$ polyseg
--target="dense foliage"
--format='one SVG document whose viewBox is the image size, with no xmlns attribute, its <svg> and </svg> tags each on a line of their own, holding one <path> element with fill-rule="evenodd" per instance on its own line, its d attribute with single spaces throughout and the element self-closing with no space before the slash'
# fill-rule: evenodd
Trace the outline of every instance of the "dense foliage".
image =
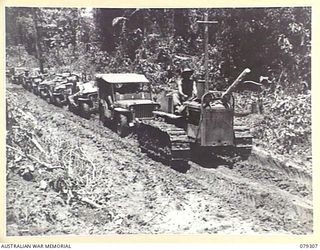
<svg viewBox="0 0 320 250">
<path fill-rule="evenodd" d="M 154 56 L 156 60 L 147 60 L 153 63 L 162 63 L 165 67 L 169 66 L 179 68 L 180 64 L 186 64 L 194 68 L 201 78 L 203 74 L 203 27 L 196 22 L 203 19 L 203 12 L 208 11 L 210 20 L 217 20 L 219 24 L 209 27 L 210 45 L 209 52 L 211 77 L 216 81 L 225 81 L 224 77 L 232 80 L 245 66 L 251 68 L 254 72 L 252 77 L 256 79 L 260 75 L 267 75 L 283 85 L 291 92 L 299 92 L 310 89 L 311 13 L 311 8 L 256 8 L 238 9 L 144 9 L 138 10 L 104 9 L 96 11 L 96 23 L 104 29 L 102 40 L 109 52 L 117 51 L 121 53 L 120 58 L 128 58 L 132 64 L 136 60 L 141 58 L 141 54 L 145 55 L 144 59 Z M 117 18 L 117 22 L 110 22 Z M 140 64 L 140 60 L 134 64 Z M 113 36 L 113 40 L 108 39 Z"/>
<path fill-rule="evenodd" d="M 214 83 L 225 85 L 246 67 L 252 68 L 252 78 L 256 80 L 261 75 L 267 75 L 277 83 L 285 87 L 288 92 L 295 93 L 304 92 L 311 88 L 310 66 L 311 58 L 311 8 L 305 7 L 295 8 L 270 8 L 196 9 L 93 9 L 89 15 L 87 9 L 65 8 L 6 8 L 6 35 L 7 48 L 20 44 L 25 47 L 28 53 L 43 61 L 45 67 L 69 67 L 84 70 L 90 68 L 91 72 L 98 71 L 138 71 L 146 74 L 157 84 L 162 84 L 172 76 L 177 70 L 186 65 L 195 69 L 197 77 L 203 77 L 203 25 L 196 22 L 203 19 L 203 13 L 208 12 L 210 20 L 217 20 L 219 25 L 210 25 L 209 30 L 209 55 L 210 75 Z"/>
<path fill-rule="evenodd" d="M 242 119 L 245 124 L 249 125 L 252 129 L 253 134 L 256 139 L 257 144 L 262 144 L 263 147 L 271 149 L 275 152 L 282 154 L 295 155 L 304 160 L 308 159 L 312 156 L 311 147 L 311 119 L 311 93 L 307 94 L 299 94 L 295 96 L 291 96 L 285 95 L 278 90 L 277 92 L 260 94 L 259 100 L 263 105 L 263 114 L 252 114 L 246 117 L 238 118 L 236 119 Z M 254 106 L 257 98 L 257 94 L 247 94 L 240 93 L 236 95 L 237 106 L 236 107 L 236 114 L 250 110 L 252 103 Z"/>
<path fill-rule="evenodd" d="M 291 154 L 296 152 L 301 156 L 311 157 L 311 148 L 309 147 L 311 144 L 311 95 L 301 95 L 301 94 L 294 97 L 290 96 L 279 98 L 273 95 L 268 95 L 265 99 L 265 106 L 269 107 L 268 113 L 266 113 L 263 120 L 258 123 L 255 136 L 269 142 L 274 142 L 273 144 L 276 150 L 281 153 L 287 153 Z"/>
</svg>

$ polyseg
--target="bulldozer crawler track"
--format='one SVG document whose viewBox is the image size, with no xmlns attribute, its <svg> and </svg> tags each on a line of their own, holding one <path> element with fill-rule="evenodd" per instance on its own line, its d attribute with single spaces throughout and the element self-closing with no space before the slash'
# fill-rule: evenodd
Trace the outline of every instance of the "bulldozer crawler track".
<svg viewBox="0 0 320 250">
<path fill-rule="evenodd" d="M 156 157 L 170 165 L 186 164 L 190 158 L 190 145 L 189 140 L 184 130 L 172 124 L 167 123 L 163 121 L 150 120 L 141 122 L 139 125 L 138 130 L 138 141 L 140 146 L 142 150 Z"/>
<path fill-rule="evenodd" d="M 235 141 L 236 149 L 236 154 L 241 157 L 241 158 L 246 159 L 250 156 L 252 149 L 253 136 L 252 135 L 249 128 L 245 126 L 234 126 Z"/>
</svg>

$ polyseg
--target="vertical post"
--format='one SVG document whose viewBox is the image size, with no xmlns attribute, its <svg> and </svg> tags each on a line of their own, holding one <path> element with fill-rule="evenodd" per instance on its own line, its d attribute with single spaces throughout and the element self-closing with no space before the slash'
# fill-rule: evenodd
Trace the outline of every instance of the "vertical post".
<svg viewBox="0 0 320 250">
<path fill-rule="evenodd" d="M 209 24 L 205 23 L 204 36 L 204 53 L 205 59 L 204 57 L 205 71 L 205 92 L 208 92 L 209 90 L 209 77 L 208 60 L 208 25 Z M 204 13 L 204 21 L 207 22 L 208 20 L 208 13 Z"/>
<path fill-rule="evenodd" d="M 204 24 L 204 53 L 205 79 L 205 89 L 204 87 L 205 92 L 208 92 L 209 90 L 209 77 L 208 58 L 208 45 L 209 29 L 209 25 L 217 24 L 219 22 L 215 21 L 208 21 L 208 13 L 204 13 L 204 20 L 202 21 L 197 21 L 197 23 L 202 24 Z"/>
</svg>

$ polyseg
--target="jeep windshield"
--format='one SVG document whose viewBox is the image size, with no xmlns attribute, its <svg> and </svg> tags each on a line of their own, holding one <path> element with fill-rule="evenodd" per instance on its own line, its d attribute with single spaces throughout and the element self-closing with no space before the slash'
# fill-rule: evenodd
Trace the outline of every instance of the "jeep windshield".
<svg viewBox="0 0 320 250">
<path fill-rule="evenodd" d="M 144 99 L 150 100 L 151 98 L 151 93 L 150 84 L 148 83 L 116 83 L 118 84 L 114 84 L 114 87 L 115 99 L 119 101 L 120 100 Z"/>
</svg>

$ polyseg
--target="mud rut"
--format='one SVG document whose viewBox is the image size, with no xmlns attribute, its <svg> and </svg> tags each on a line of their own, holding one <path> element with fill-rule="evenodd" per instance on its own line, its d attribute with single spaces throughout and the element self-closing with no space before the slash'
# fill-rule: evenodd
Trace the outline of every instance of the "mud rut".
<svg viewBox="0 0 320 250">
<path fill-rule="evenodd" d="M 221 165 L 215 166 L 211 163 L 201 165 L 190 161 L 190 169 L 185 173 L 181 173 L 165 165 L 150 158 L 145 154 L 140 152 L 135 136 L 121 138 L 112 131 L 101 124 L 96 116 L 88 121 L 68 111 L 48 104 L 43 100 L 18 86 L 7 85 L 7 89 L 12 93 L 19 93 L 19 106 L 28 105 L 29 112 L 45 127 L 70 142 L 80 144 L 94 163 L 99 177 L 93 193 L 104 193 L 108 205 L 102 208 L 91 208 L 85 205 L 77 207 L 76 211 L 65 205 L 59 208 L 62 218 L 58 220 L 45 231 L 37 234 L 102 234 L 117 233 L 121 234 L 142 233 L 202 233 L 225 234 L 263 234 L 267 233 L 286 234 L 308 234 L 313 232 L 311 177 L 304 176 L 299 170 L 289 171 L 276 166 L 266 165 L 259 161 L 259 157 L 252 157 L 248 160 L 235 163 L 231 166 Z M 22 197 L 28 193 L 39 199 L 44 195 L 37 189 L 35 184 L 31 184 L 17 176 L 7 181 L 7 201 L 13 198 L 11 190 L 19 188 Z M 11 225 L 7 225 L 7 235 L 17 235 L 16 228 Z M 46 197 L 50 197 L 50 190 Z"/>
</svg>

